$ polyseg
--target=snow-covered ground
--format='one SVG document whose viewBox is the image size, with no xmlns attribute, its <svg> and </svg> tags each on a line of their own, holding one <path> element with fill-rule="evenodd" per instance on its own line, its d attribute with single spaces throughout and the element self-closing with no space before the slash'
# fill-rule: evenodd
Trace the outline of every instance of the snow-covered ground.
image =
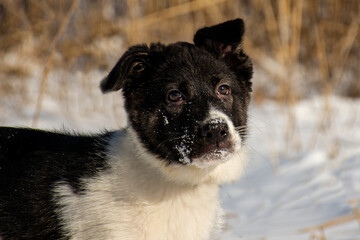
<svg viewBox="0 0 360 240">
<path fill-rule="evenodd" d="M 357 209 L 360 205 L 356 200 L 360 200 L 360 100 L 351 100 L 334 96 L 320 96 L 312 99 L 300 101 L 294 106 L 286 106 L 270 101 L 266 101 L 260 105 L 252 105 L 249 114 L 250 136 L 248 140 L 250 158 L 245 175 L 237 182 L 223 186 L 221 190 L 221 197 L 226 216 L 226 226 L 221 236 L 223 240 L 242 239 L 246 240 L 257 239 L 277 239 L 281 240 L 304 239 L 326 239 L 331 240 L 360 239 L 360 217 L 354 218 Z M 38 127 L 48 129 L 72 129 L 84 132 L 118 128 L 126 124 L 120 92 L 103 96 L 97 88 L 88 88 L 89 85 L 97 86 L 103 75 L 98 72 L 80 73 L 70 76 L 66 75 L 66 82 L 62 81 L 63 73 L 57 72 L 50 75 L 50 82 L 45 95 Z M 37 98 L 32 96 L 24 106 L 18 108 L 16 100 L 8 96 L 0 99 L 0 125 L 23 126 L 31 126 Z M 34 79 L 32 94 L 38 95 L 38 82 Z M 79 81 L 71 81 L 70 77 L 88 81 L 84 84 Z M 324 229 L 315 228 L 323 224 Z M 35 79 L 40 79 L 38 75 Z"/>
<path fill-rule="evenodd" d="M 221 239 L 272 239 L 276 240 L 303 239 L 324 239 L 341 240 L 360 239 L 360 213 L 355 221 L 354 214 L 359 206 L 360 192 L 360 101 L 355 101 L 334 97 L 319 97 L 309 100 L 302 101 L 290 108 L 266 101 L 262 106 L 252 106 L 250 113 L 250 125 L 252 132 L 249 142 L 250 160 L 245 176 L 234 184 L 223 186 L 221 193 L 221 198 L 225 209 L 228 214 L 227 223 L 227 228 Z M 322 231 L 319 225 L 324 225 Z"/>
</svg>

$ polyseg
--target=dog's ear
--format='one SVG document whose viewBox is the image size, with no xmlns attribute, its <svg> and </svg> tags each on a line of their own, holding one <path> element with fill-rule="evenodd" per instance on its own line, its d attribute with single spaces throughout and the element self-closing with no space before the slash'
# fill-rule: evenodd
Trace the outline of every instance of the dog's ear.
<svg viewBox="0 0 360 240">
<path fill-rule="evenodd" d="M 122 88 L 127 80 L 131 79 L 140 78 L 144 74 L 148 60 L 149 52 L 149 48 L 145 45 L 138 45 L 130 48 L 123 55 L 107 76 L 102 80 L 100 84 L 100 88 L 103 93 L 107 93 L 112 91 L 116 91 Z"/>
<path fill-rule="evenodd" d="M 206 27 L 201 29 L 197 31 L 194 37 L 194 42 L 196 46 L 200 47 L 213 54 L 217 57 L 225 61 L 241 80 L 245 80 L 247 86 L 251 91 L 251 84 L 250 80 L 252 77 L 253 69 L 251 60 L 244 52 L 242 48 L 243 37 L 245 30 L 244 23 L 242 19 L 237 19 L 229 21 L 210 27 Z"/>
</svg>

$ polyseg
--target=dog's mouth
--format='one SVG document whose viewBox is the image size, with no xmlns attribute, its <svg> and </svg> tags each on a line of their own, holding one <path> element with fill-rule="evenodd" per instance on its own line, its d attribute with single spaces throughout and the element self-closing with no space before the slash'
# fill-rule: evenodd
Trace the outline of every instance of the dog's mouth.
<svg viewBox="0 0 360 240">
<path fill-rule="evenodd" d="M 187 165 L 194 165 L 202 168 L 210 166 L 219 164 L 225 162 L 229 159 L 229 156 L 233 154 L 236 150 L 235 144 L 231 140 L 218 143 L 211 144 L 207 144 L 199 143 L 192 146 L 192 147 L 181 144 L 174 147 L 179 154 L 179 158 L 178 162 Z"/>
<path fill-rule="evenodd" d="M 231 155 L 235 152 L 235 148 L 234 144 L 230 141 L 225 141 L 227 142 L 222 142 L 208 145 L 204 146 L 203 147 L 199 152 L 194 154 L 191 159 L 191 164 L 202 168 L 205 167 L 219 164 L 227 161 Z"/>
<path fill-rule="evenodd" d="M 196 153 L 195 151 L 194 157 L 200 157 L 203 155 L 221 152 L 232 152 L 233 150 L 233 145 L 230 141 L 227 141 L 223 142 L 216 142 L 212 144 L 205 145 L 201 147 L 199 153 Z"/>
<path fill-rule="evenodd" d="M 232 124 L 224 118 L 219 117 L 218 115 L 213 114 L 215 117 L 197 126 L 192 130 L 185 129 L 183 135 L 172 142 L 172 151 L 168 152 L 167 157 L 172 163 L 179 163 L 185 165 L 194 165 L 202 167 L 206 167 L 212 165 L 216 165 L 226 161 L 231 158 L 229 156 L 238 151 L 241 144 L 241 137 L 234 133 Z"/>
<path fill-rule="evenodd" d="M 198 157 L 193 157 L 193 163 L 195 160 L 195 162 L 200 159 L 207 161 L 223 161 L 226 157 L 232 153 L 233 153 L 233 149 L 225 148 L 217 148 L 212 151 L 207 152 L 203 154 Z"/>
</svg>

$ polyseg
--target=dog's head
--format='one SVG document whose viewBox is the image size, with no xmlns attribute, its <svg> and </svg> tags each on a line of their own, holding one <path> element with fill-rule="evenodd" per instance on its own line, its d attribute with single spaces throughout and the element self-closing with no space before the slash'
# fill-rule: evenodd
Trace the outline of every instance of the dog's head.
<svg viewBox="0 0 360 240">
<path fill-rule="evenodd" d="M 244 139 L 246 135 L 247 109 L 250 100 L 252 69 L 251 59 L 243 52 L 242 43 L 244 31 L 244 23 L 240 18 L 214 26 L 198 30 L 194 37 L 194 44 L 180 42 L 168 45 L 159 44 L 137 45 L 129 48 L 108 75 L 101 83 L 101 89 L 104 93 L 122 89 L 125 99 L 125 107 L 128 114 L 130 125 L 145 148 L 156 157 L 157 161 L 164 162 L 168 166 L 192 166 L 196 168 L 208 169 L 223 164 L 229 160 L 234 161 L 238 153 L 242 151 Z"/>
</svg>

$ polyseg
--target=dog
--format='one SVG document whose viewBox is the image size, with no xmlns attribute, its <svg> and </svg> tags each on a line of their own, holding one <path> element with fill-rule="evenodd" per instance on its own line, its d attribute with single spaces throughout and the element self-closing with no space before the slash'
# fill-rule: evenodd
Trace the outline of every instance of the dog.
<svg viewBox="0 0 360 240">
<path fill-rule="evenodd" d="M 167 45 L 159 43 L 132 46 L 126 51 L 106 77 L 101 81 L 100 88 L 105 93 L 121 90 L 124 98 L 129 126 L 122 130 L 101 132 L 93 135 L 80 135 L 31 129 L 4 127 L 0 128 L 0 239 L 56 239 L 87 240 L 96 239 L 199 240 L 212 238 L 221 222 L 222 213 L 218 197 L 219 185 L 235 180 L 242 174 L 246 161 L 247 113 L 251 92 L 252 62 L 243 49 L 244 22 L 240 18 L 209 27 L 205 27 L 197 31 L 194 37 L 194 43 L 180 42 Z"/>
</svg>

